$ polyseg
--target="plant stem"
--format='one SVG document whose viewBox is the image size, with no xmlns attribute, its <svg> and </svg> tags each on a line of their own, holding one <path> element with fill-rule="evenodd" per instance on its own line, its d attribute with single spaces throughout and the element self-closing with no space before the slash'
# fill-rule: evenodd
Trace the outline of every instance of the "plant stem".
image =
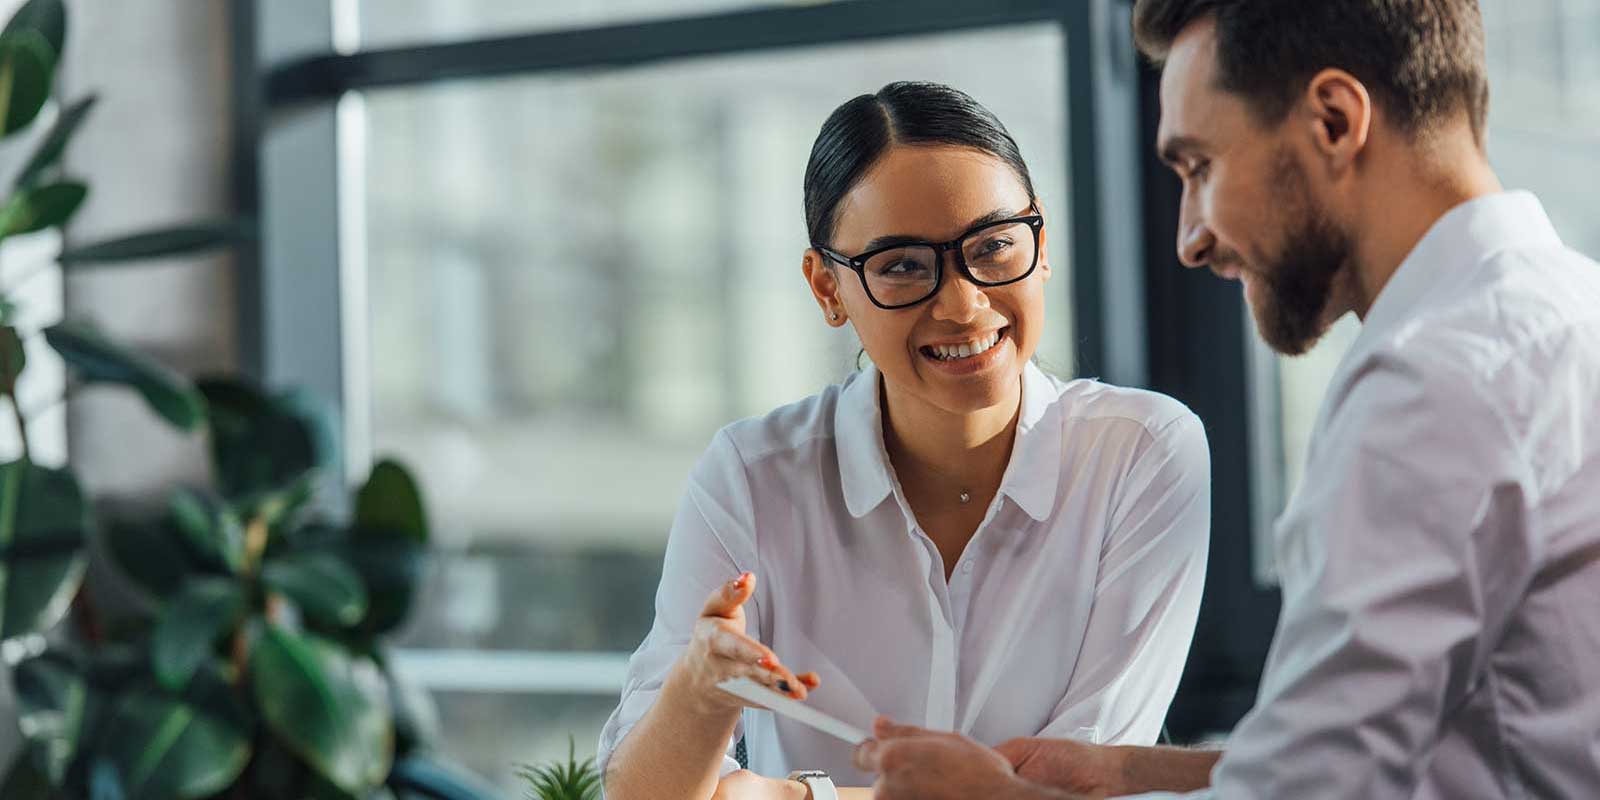
<svg viewBox="0 0 1600 800">
<path fill-rule="evenodd" d="M 11 407 L 17 428 L 19 440 L 21 444 L 22 458 L 23 462 L 31 462 L 31 451 L 28 436 L 26 420 L 15 394 L 8 394 L 7 398 Z M 5 359 L 5 355 L 0 355 L 0 361 Z"/>
<path fill-rule="evenodd" d="M 104 635 L 88 595 L 87 585 L 79 588 L 73 599 L 70 609 L 74 621 L 84 640 L 92 646 L 103 642 Z"/>
</svg>

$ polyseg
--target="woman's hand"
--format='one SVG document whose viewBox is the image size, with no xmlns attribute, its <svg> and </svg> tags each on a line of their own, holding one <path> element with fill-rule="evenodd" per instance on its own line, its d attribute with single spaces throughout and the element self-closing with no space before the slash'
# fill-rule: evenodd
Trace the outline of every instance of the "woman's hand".
<svg viewBox="0 0 1600 800">
<path fill-rule="evenodd" d="M 813 672 L 797 675 L 784 666 L 770 649 L 746 635 L 746 619 L 743 606 L 753 595 L 756 579 L 752 573 L 746 572 L 712 592 L 696 623 L 688 646 L 675 665 L 669 680 L 701 714 L 712 715 L 737 710 L 750 704 L 716 687 L 720 683 L 731 678 L 746 677 L 798 700 L 805 700 L 809 690 L 817 687 L 819 680 Z"/>
</svg>

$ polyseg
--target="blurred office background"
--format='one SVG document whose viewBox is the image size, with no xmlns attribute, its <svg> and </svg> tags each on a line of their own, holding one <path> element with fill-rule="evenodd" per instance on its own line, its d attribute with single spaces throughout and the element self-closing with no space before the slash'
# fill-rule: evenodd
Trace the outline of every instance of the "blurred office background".
<svg viewBox="0 0 1600 800">
<path fill-rule="evenodd" d="M 449 755 L 509 789 L 517 764 L 565 754 L 569 736 L 590 753 L 620 687 L 626 658 L 648 628 L 666 533 L 688 470 L 719 426 L 805 396 L 856 368 L 854 337 L 824 326 L 800 278 L 802 173 L 813 135 L 834 105 L 899 78 L 944 81 L 974 94 L 1011 128 L 1037 179 L 1051 230 L 1050 326 L 1040 355 L 1050 369 L 1169 391 L 1207 420 L 1216 472 L 1213 560 L 1201 627 L 1170 726 L 1186 742 L 1225 733 L 1250 704 L 1278 607 L 1266 528 L 1294 487 L 1322 388 L 1357 328 L 1349 319 L 1305 358 L 1278 360 L 1254 342 L 1236 286 L 1179 269 L 1173 255 L 1176 183 L 1149 155 L 1155 121 L 1154 76 L 1138 64 L 1126 35 L 1129 4 L 1116 0 L 762 2 L 758 0 L 123 0 L 77 0 L 62 94 L 102 91 L 97 121 L 73 147 L 69 163 L 96 178 L 94 195 L 66 237 L 84 239 L 197 216 L 252 215 L 260 243 L 247 253 L 137 272 L 35 273 L 24 286 L 38 313 L 89 317 L 185 372 L 243 368 L 276 383 L 306 384 L 341 407 L 347 475 L 362 475 L 376 454 L 398 455 L 420 475 L 439 538 L 420 609 L 402 637 L 397 665 L 434 694 Z M 1591 193 L 1600 180 L 1600 4 L 1586 0 L 1484 0 L 1493 91 L 1489 153 L 1507 186 L 1537 191 L 1569 244 L 1600 258 L 1600 222 Z M 133 399 L 90 391 L 33 418 L 41 459 L 83 459 L 94 491 L 131 496 L 199 471 L 198 445 L 149 420 Z M 11 239 L 0 252 L 0 277 L 27 275 L 60 241 Z"/>
</svg>

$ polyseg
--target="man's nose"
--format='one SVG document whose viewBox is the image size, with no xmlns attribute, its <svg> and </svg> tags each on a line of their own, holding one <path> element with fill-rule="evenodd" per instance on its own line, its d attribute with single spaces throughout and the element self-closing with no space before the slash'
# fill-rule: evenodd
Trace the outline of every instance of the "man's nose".
<svg viewBox="0 0 1600 800">
<path fill-rule="evenodd" d="M 1194 268 L 1206 266 L 1212 258 L 1216 242 L 1215 237 L 1207 225 L 1198 222 L 1188 223 L 1180 223 L 1177 245 L 1177 254 L 1180 261 L 1185 267 Z"/>
</svg>

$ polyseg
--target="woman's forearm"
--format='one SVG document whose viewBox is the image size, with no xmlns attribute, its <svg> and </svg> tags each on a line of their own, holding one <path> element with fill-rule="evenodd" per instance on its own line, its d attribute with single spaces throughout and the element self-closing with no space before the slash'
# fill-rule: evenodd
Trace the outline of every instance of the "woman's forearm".
<svg viewBox="0 0 1600 800">
<path fill-rule="evenodd" d="M 664 797 L 709 800 L 716 791 L 722 759 L 740 716 L 739 710 L 707 711 L 696 706 L 670 675 L 654 704 L 620 743 L 610 758 L 604 779 L 605 793 L 610 800 L 653 800 Z"/>
</svg>

